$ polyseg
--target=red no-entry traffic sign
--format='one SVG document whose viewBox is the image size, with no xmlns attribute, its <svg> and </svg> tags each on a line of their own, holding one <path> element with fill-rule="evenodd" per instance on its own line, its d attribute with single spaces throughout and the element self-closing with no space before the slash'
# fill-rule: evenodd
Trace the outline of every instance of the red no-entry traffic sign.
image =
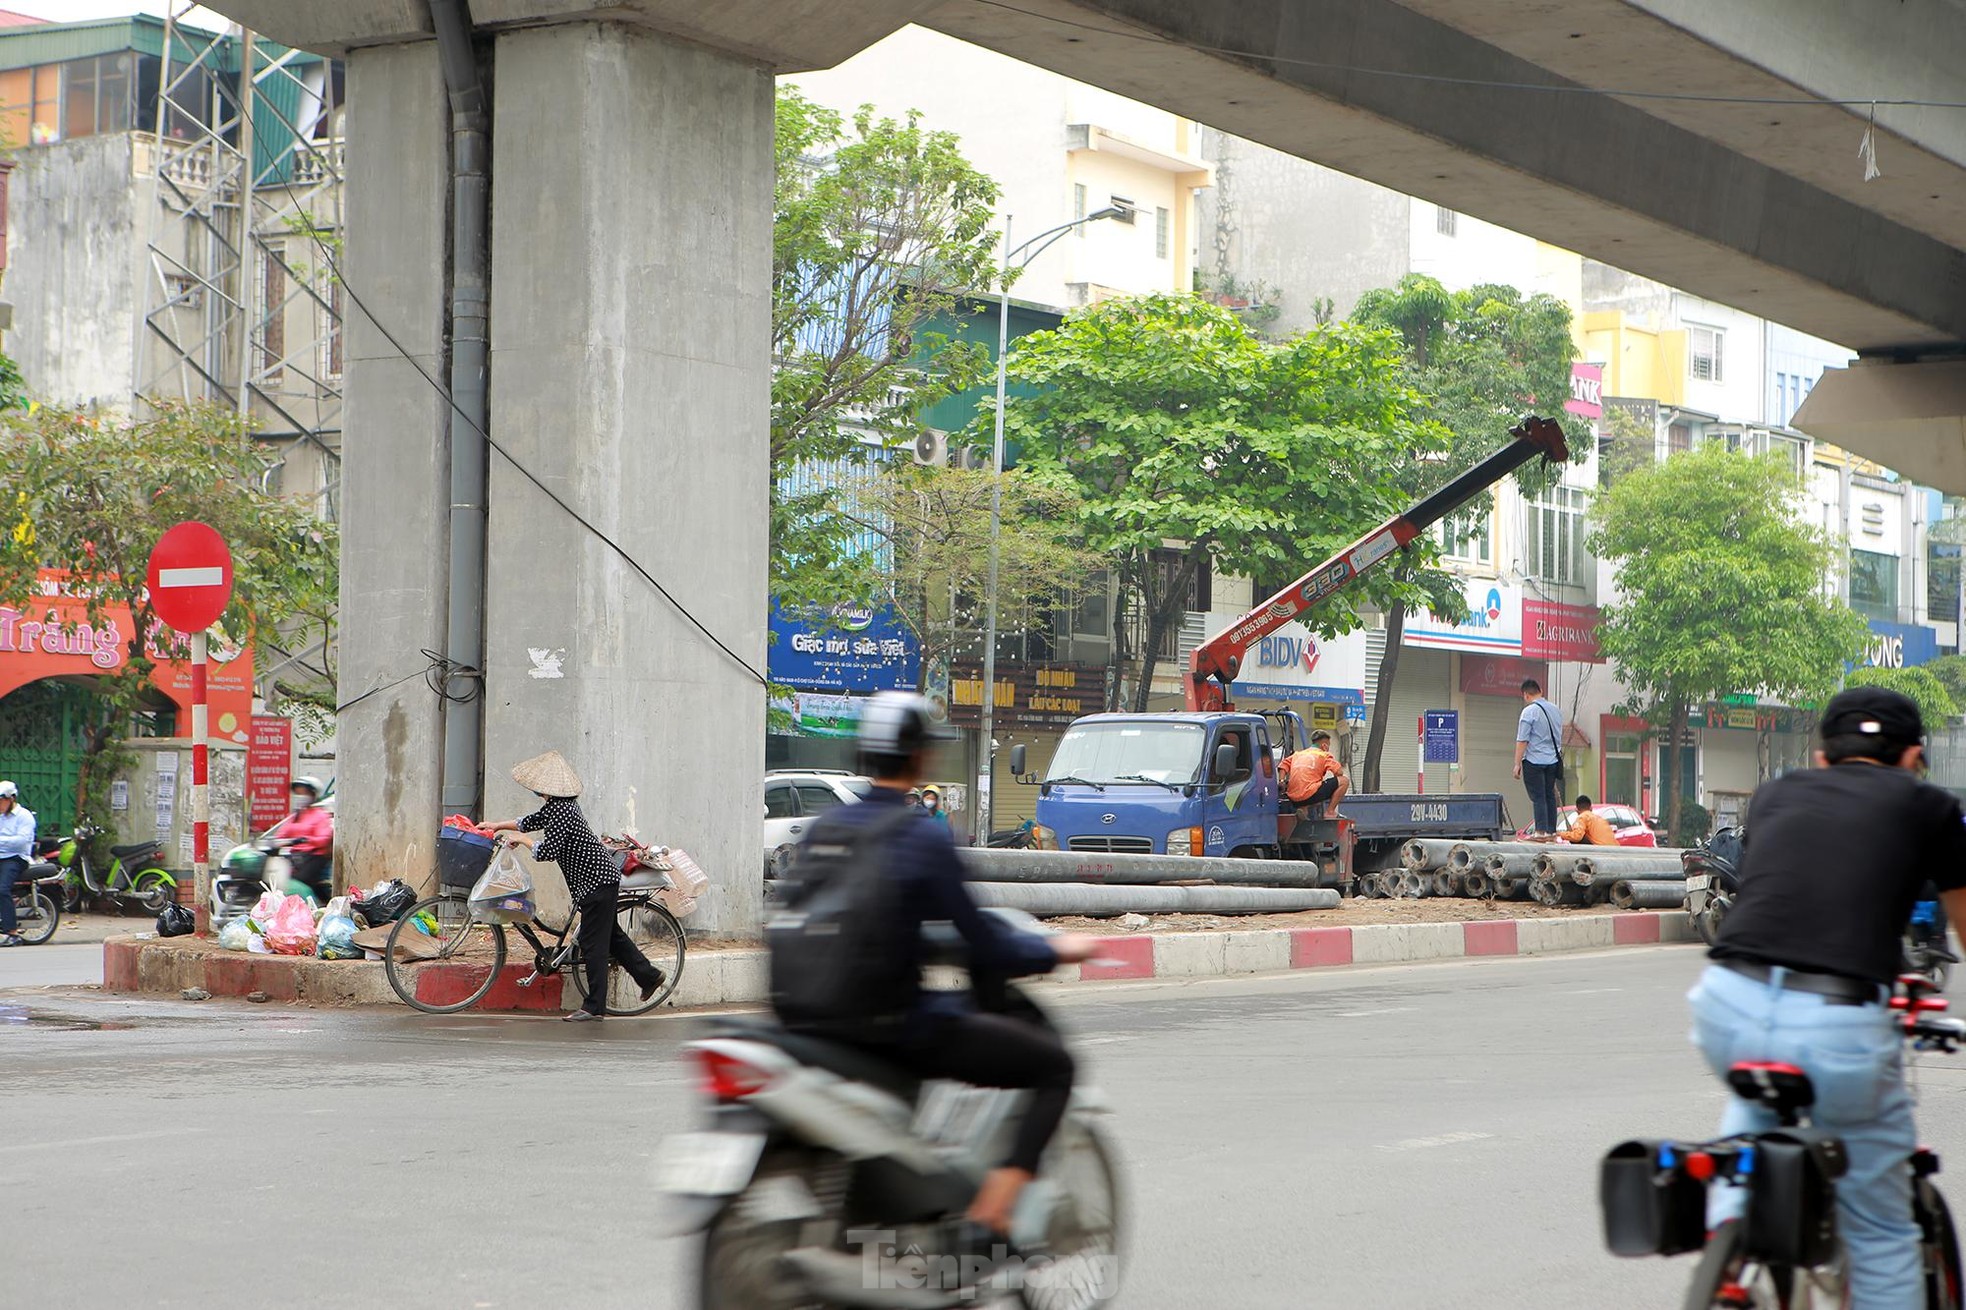
<svg viewBox="0 0 1966 1310">
<path fill-rule="evenodd" d="M 147 584 L 157 616 L 172 628 L 184 633 L 201 632 L 218 621 L 228 605 L 234 577 L 230 550 L 220 533 L 205 523 L 193 521 L 179 524 L 166 532 L 153 549 L 148 561 Z"/>
</svg>

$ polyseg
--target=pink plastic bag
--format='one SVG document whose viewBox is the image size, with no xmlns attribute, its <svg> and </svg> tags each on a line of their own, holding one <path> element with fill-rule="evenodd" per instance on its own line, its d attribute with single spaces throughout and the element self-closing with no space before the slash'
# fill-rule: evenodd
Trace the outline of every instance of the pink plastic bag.
<svg viewBox="0 0 1966 1310">
<path fill-rule="evenodd" d="M 270 921 L 262 921 L 268 948 L 275 954 L 300 955 L 313 953 L 315 941 L 315 918 L 304 897 L 286 894 L 272 911 Z"/>
</svg>

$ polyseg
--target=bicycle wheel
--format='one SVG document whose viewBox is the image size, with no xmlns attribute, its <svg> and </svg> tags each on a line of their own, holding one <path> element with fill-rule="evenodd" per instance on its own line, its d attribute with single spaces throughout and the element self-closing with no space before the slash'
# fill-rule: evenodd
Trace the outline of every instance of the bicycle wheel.
<svg viewBox="0 0 1966 1310">
<path fill-rule="evenodd" d="M 475 922 L 469 916 L 467 901 L 460 897 L 435 896 L 420 901 L 393 924 L 383 952 L 386 976 L 398 996 L 408 1005 L 428 1013 L 454 1013 L 477 1003 L 491 988 L 506 960 L 506 941 L 502 926 Z"/>
<path fill-rule="evenodd" d="M 1929 1310 L 1962 1310 L 1962 1279 L 1959 1246 L 1949 1207 L 1941 1193 L 1927 1178 L 1919 1178 L 1915 1188 L 1915 1207 L 1921 1230 L 1921 1251 L 1926 1291 L 1925 1304 Z"/>
<path fill-rule="evenodd" d="M 611 961 L 608 973 L 608 995 L 604 1011 L 611 1016 L 626 1017 L 644 1014 L 661 1005 L 674 991 L 683 968 L 686 946 L 683 930 L 672 914 L 663 906 L 649 899 L 624 901 L 617 910 L 617 924 L 649 962 L 665 974 L 663 984 L 646 1000 L 641 999 L 640 988 L 621 966 Z M 567 975 L 580 999 L 586 999 L 585 966 L 576 959 L 567 966 Z"/>
<path fill-rule="evenodd" d="M 137 874 L 131 884 L 132 891 L 147 912 L 160 912 L 176 899 L 176 882 L 169 873 L 156 869 L 147 869 Z"/>
<path fill-rule="evenodd" d="M 25 944 L 34 945 L 45 943 L 53 936 L 59 923 L 60 911 L 58 903 L 39 887 L 34 887 L 29 896 L 18 902 L 18 932 Z"/>
</svg>

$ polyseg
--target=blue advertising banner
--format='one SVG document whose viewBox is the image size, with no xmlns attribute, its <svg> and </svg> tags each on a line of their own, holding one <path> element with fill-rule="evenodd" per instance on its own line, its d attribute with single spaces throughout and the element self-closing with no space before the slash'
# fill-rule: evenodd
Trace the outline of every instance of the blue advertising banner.
<svg viewBox="0 0 1966 1310">
<path fill-rule="evenodd" d="M 1868 625 L 1873 635 L 1869 641 L 1864 662 L 1867 666 L 1886 668 L 1901 668 L 1917 666 L 1936 658 L 1938 654 L 1937 633 L 1932 627 L 1871 620 Z"/>
<path fill-rule="evenodd" d="M 890 607 L 844 607 L 832 615 L 803 616 L 783 611 L 774 604 L 770 625 L 773 639 L 768 654 L 770 676 L 777 682 L 803 690 L 843 692 L 912 689 L 919 685 L 920 653 L 917 641 Z"/>
</svg>

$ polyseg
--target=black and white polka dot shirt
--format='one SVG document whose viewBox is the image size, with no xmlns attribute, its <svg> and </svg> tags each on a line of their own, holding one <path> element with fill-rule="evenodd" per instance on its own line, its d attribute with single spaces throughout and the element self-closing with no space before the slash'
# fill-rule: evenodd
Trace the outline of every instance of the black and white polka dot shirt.
<svg viewBox="0 0 1966 1310">
<path fill-rule="evenodd" d="M 578 904 L 610 884 L 619 884 L 621 874 L 616 860 L 602 845 L 591 829 L 577 803 L 572 799 L 550 798 L 535 812 L 520 819 L 517 824 L 522 831 L 545 833 L 533 851 L 535 860 L 557 862 L 573 899 Z"/>
</svg>

